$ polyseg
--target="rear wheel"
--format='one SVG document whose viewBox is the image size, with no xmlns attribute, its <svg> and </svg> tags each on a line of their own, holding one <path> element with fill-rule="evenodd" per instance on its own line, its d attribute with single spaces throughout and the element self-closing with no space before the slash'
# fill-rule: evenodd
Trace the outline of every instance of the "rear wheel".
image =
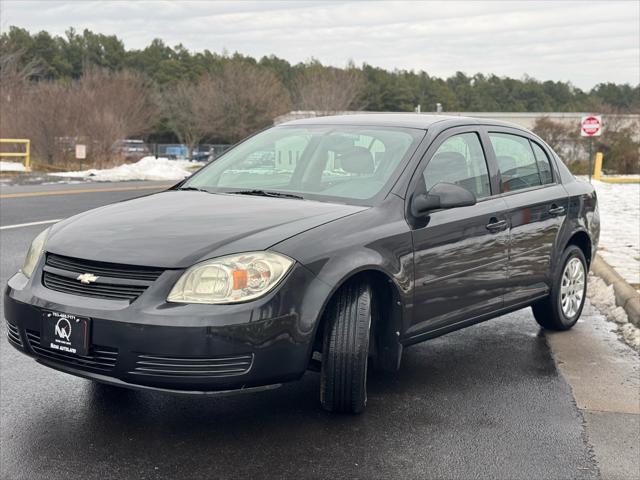
<svg viewBox="0 0 640 480">
<path fill-rule="evenodd" d="M 586 261 L 582 250 L 574 245 L 570 245 L 562 255 L 560 265 L 562 266 L 556 273 L 550 295 L 532 306 L 533 313 L 537 321 L 543 328 L 553 330 L 568 330 L 576 323 L 582 311 L 586 295 L 587 273 Z"/>
<path fill-rule="evenodd" d="M 353 282 L 342 287 L 330 304 L 324 336 L 321 375 L 321 403 L 324 409 L 331 412 L 360 413 L 364 410 L 367 399 L 366 389 L 369 346 L 372 312 L 372 295 L 370 286 L 362 282 Z"/>
</svg>

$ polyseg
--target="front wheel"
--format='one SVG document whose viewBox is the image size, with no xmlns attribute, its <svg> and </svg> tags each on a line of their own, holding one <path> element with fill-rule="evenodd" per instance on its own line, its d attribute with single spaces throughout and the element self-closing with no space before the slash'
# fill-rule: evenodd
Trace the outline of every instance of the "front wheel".
<svg viewBox="0 0 640 480">
<path fill-rule="evenodd" d="M 365 283 L 351 283 L 342 287 L 330 304 L 327 314 L 324 336 L 321 375 L 321 389 L 320 393 L 322 406 L 326 411 L 348 413 L 361 413 L 364 409 L 367 401 L 366 384 L 372 312 L 372 295 L 370 287 Z"/>
<path fill-rule="evenodd" d="M 533 305 L 532 309 L 537 322 L 545 329 L 556 330 L 567 330 L 573 327 L 579 318 L 583 308 L 586 296 L 587 278 L 587 269 L 585 257 L 581 249 L 574 245 L 570 245 L 562 255 L 560 264 L 562 266 L 555 275 L 554 282 L 549 296 Z"/>
</svg>

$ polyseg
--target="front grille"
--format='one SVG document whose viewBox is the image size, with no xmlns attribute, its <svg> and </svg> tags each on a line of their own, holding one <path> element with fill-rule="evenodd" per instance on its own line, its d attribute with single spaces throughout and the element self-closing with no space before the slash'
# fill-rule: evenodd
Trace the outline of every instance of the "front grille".
<svg viewBox="0 0 640 480">
<path fill-rule="evenodd" d="M 43 274 L 43 282 L 44 286 L 52 290 L 77 295 L 99 298 L 123 300 L 133 301 L 146 290 L 147 286 L 118 285 L 106 283 L 101 283 L 83 284 L 75 279 L 58 275 L 45 271 Z"/>
<path fill-rule="evenodd" d="M 74 272 L 81 274 L 86 272 L 90 272 L 97 276 L 154 281 L 163 273 L 162 269 L 150 267 L 136 266 L 86 260 L 67 257 L 49 253 L 48 252 L 46 260 L 46 265 L 63 270 Z"/>
<path fill-rule="evenodd" d="M 92 261 L 73 258 L 47 253 L 42 280 L 44 286 L 52 290 L 70 294 L 105 299 L 133 301 L 137 298 L 163 273 L 162 269 L 147 267 L 126 265 Z M 81 283 L 77 276 L 88 273 L 97 277 L 92 283 Z"/>
<path fill-rule="evenodd" d="M 7 332 L 7 336 L 9 341 L 15 345 L 20 347 L 22 346 L 22 342 L 20 334 L 17 326 L 13 325 L 7 321 L 6 320 Z"/>
<path fill-rule="evenodd" d="M 167 377 L 215 378 L 235 376 L 247 373 L 253 364 L 253 354 L 207 358 L 201 357 L 181 357 L 140 354 L 137 358 L 134 370 L 128 373 L 140 375 Z"/>
<path fill-rule="evenodd" d="M 45 358 L 52 361 L 83 369 L 103 371 L 110 371 L 115 367 L 118 356 L 118 350 L 114 348 L 104 346 L 94 345 L 90 348 L 89 355 L 83 356 L 59 351 L 55 351 L 45 348 L 40 345 L 40 336 L 39 332 L 31 330 L 26 330 L 27 338 L 30 347 L 37 356 Z"/>
</svg>

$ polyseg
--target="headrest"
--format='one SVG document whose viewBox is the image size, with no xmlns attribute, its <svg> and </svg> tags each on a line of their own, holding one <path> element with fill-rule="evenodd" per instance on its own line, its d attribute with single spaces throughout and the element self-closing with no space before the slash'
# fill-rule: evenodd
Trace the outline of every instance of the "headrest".
<svg viewBox="0 0 640 480">
<path fill-rule="evenodd" d="M 340 164 L 343 170 L 349 173 L 362 174 L 372 174 L 375 169 L 373 156 L 367 148 L 363 147 L 357 147 L 357 146 L 340 153 Z"/>
<path fill-rule="evenodd" d="M 447 169 L 454 171 L 458 170 L 462 171 L 466 171 L 466 166 L 467 164 L 465 158 L 461 153 L 457 152 L 441 152 L 436 154 L 433 158 L 430 163 L 434 162 L 438 165 L 447 166 Z"/>
<path fill-rule="evenodd" d="M 517 164 L 516 160 L 512 156 L 506 155 L 497 155 L 496 159 L 501 170 L 504 175 L 508 172 L 517 168 Z"/>
</svg>

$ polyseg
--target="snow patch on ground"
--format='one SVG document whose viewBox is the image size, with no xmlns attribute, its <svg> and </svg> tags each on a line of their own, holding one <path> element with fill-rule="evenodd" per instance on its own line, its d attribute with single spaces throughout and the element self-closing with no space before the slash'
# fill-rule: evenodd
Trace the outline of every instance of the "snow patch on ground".
<svg viewBox="0 0 640 480">
<path fill-rule="evenodd" d="M 137 163 L 125 164 L 109 169 L 98 170 L 96 169 L 91 169 L 83 171 L 65 172 L 54 173 L 49 175 L 68 178 L 80 178 L 100 182 L 112 182 L 134 180 L 181 180 L 190 175 L 194 169 L 203 165 L 202 163 L 185 160 L 172 160 L 162 157 L 156 158 L 152 156 L 141 158 Z"/>
<path fill-rule="evenodd" d="M 640 183 L 632 184 L 615 184 L 596 181 L 592 181 L 597 193 L 601 224 L 600 244 L 598 252 L 608 264 L 612 266 L 626 281 L 637 286 L 640 282 Z"/>
<path fill-rule="evenodd" d="M 0 161 L 0 172 L 25 172 L 26 170 L 24 164 L 18 162 L 14 162 Z"/>
<path fill-rule="evenodd" d="M 629 322 L 628 317 L 624 309 L 620 306 L 616 306 L 614 289 L 613 285 L 607 285 L 605 281 L 591 273 L 588 278 L 587 294 L 592 305 L 596 307 L 608 320 L 614 322 L 619 333 L 627 344 L 636 350 L 640 352 L 640 329 Z"/>
</svg>

